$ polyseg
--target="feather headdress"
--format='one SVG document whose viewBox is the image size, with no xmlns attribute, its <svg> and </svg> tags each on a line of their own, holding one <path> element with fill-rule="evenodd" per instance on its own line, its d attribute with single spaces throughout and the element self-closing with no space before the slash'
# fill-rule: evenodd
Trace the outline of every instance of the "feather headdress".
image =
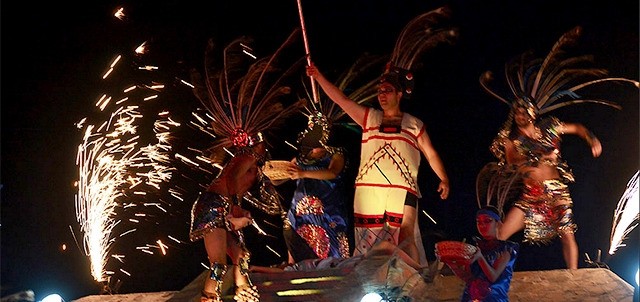
<svg viewBox="0 0 640 302">
<path fill-rule="evenodd" d="M 445 7 L 440 8 L 424 13 L 414 18 L 408 22 L 402 30 L 397 39 L 389 61 L 379 82 L 389 82 L 403 91 L 403 97 L 409 98 L 412 92 L 413 88 L 414 79 L 411 71 L 417 61 L 424 52 L 442 43 L 453 43 L 456 39 L 458 35 L 457 29 L 447 26 L 444 21 L 450 18 L 451 11 Z"/>
<path fill-rule="evenodd" d="M 591 55 L 569 56 L 566 48 L 575 44 L 583 29 L 578 26 L 563 34 L 555 44 L 545 58 L 535 58 L 531 52 L 526 52 L 505 64 L 505 72 L 506 80 L 512 94 L 511 98 L 504 98 L 489 88 L 488 84 L 493 78 L 492 72 L 486 71 L 480 78 L 480 84 L 488 93 L 505 103 L 511 105 L 519 102 L 530 107 L 535 115 L 540 115 L 565 106 L 581 103 L 594 103 L 606 105 L 614 108 L 621 109 L 619 105 L 608 100 L 584 98 L 577 94 L 578 90 L 597 83 L 606 82 L 627 82 L 639 86 L 638 81 L 617 77 L 607 77 L 607 70 L 599 68 L 594 68 L 587 66 L 594 61 Z"/>
<path fill-rule="evenodd" d="M 194 93 L 213 118 L 211 125 L 213 131 L 218 136 L 211 149 L 216 149 L 220 147 L 235 147 L 240 148 L 249 147 L 262 139 L 263 132 L 272 130 L 283 123 L 285 117 L 295 112 L 301 108 L 303 101 L 292 101 L 287 104 L 284 100 L 284 96 L 289 95 L 291 91 L 290 87 L 284 84 L 284 79 L 288 78 L 297 68 L 301 67 L 302 58 L 285 69 L 281 67 L 280 56 L 284 49 L 294 41 L 299 30 L 293 31 L 280 47 L 272 55 L 256 60 L 252 63 L 246 63 L 247 59 L 251 57 L 247 55 L 250 51 L 245 37 L 237 39 L 224 48 L 222 66 L 218 67 L 213 43 L 210 41 L 205 53 L 204 80 L 198 71 L 194 70 L 192 74 L 192 81 L 194 85 Z"/>
<path fill-rule="evenodd" d="M 413 86 L 413 77 L 410 71 L 417 61 L 422 53 L 444 42 L 452 43 L 457 36 L 457 29 L 444 26 L 442 21 L 450 17 L 450 11 L 442 7 L 437 9 L 424 13 L 410 20 L 404 27 L 398 37 L 390 55 L 377 55 L 365 54 L 358 58 L 336 81 L 336 86 L 350 99 L 359 104 L 364 104 L 376 99 L 377 93 L 377 87 L 381 81 L 392 81 L 400 86 L 405 97 L 410 96 Z M 312 103 L 306 107 L 309 126 L 321 124 L 326 129 L 326 123 L 331 124 L 340 119 L 346 113 L 333 102 L 325 102 L 321 100 L 317 103 Z M 384 72 L 382 77 L 376 77 L 370 80 L 365 80 L 373 70 L 382 67 Z M 305 136 L 306 132 L 300 134 Z M 311 126 L 307 130 L 311 131 Z"/>
<path fill-rule="evenodd" d="M 371 76 L 384 66 L 387 56 L 375 55 L 365 53 L 360 56 L 351 66 L 340 75 L 335 85 L 346 94 L 348 98 L 359 104 L 368 102 L 376 98 L 377 94 L 377 87 L 378 79 Z M 326 95 L 322 95 L 318 98 L 318 102 L 307 102 L 302 111 L 308 119 L 307 128 L 299 133 L 297 143 L 303 145 L 312 147 L 325 146 L 329 139 L 332 126 L 338 123 L 345 113 L 336 103 L 326 99 Z M 311 98 L 311 94 L 305 86 L 305 92 L 308 98 Z"/>
</svg>

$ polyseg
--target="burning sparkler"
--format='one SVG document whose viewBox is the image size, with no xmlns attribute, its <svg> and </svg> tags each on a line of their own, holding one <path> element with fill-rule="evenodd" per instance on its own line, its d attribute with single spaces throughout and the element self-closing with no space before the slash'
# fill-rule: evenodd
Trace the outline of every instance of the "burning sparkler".
<svg viewBox="0 0 640 302">
<path fill-rule="evenodd" d="M 170 180 L 175 169 L 171 167 L 171 131 L 180 124 L 172 119 L 166 111 L 160 112 L 156 117 L 153 127 L 154 137 L 150 139 L 145 136 L 145 132 L 144 103 L 158 98 L 158 92 L 165 86 L 155 83 L 151 85 L 128 85 L 129 88 L 120 90 L 123 96 L 118 98 L 104 94 L 95 105 L 103 118 L 98 118 L 98 122 L 94 124 L 87 118 L 83 118 L 76 126 L 84 131 L 83 139 L 78 147 L 76 162 L 78 168 L 79 178 L 77 182 L 76 209 L 76 217 L 83 235 L 83 244 L 84 252 L 90 259 L 92 277 L 99 282 L 106 282 L 112 273 L 106 269 L 108 260 L 112 258 L 124 262 L 124 255 L 110 255 L 113 246 L 117 239 L 135 231 L 132 227 L 119 235 L 115 234 L 116 228 L 125 228 L 122 212 L 129 209 L 137 213 L 128 222 L 137 223 L 147 215 L 140 213 L 142 209 L 151 207 L 167 213 L 160 203 L 148 203 L 143 201 L 148 191 L 159 190 L 162 184 Z M 123 56 L 116 56 L 103 76 L 103 81 L 118 72 L 117 67 Z M 151 245 L 166 253 L 167 245 L 158 240 L 158 245 Z M 141 251 L 148 253 L 149 245 Z M 172 194 L 180 195 L 173 189 Z"/>
<path fill-rule="evenodd" d="M 639 211 L 639 195 L 638 191 L 639 187 L 638 183 L 639 171 L 637 171 L 634 176 L 630 179 L 624 192 L 618 203 L 617 207 L 614 213 L 609 254 L 613 255 L 619 247 L 625 246 L 623 242 L 631 231 L 638 225 L 638 221 L 640 216 Z"/>
<path fill-rule="evenodd" d="M 109 284 L 116 274 L 131 276 L 130 272 L 121 267 L 126 263 L 128 253 L 123 250 L 123 244 L 131 245 L 137 234 L 142 234 L 146 223 L 157 225 L 160 215 L 177 213 L 175 206 L 190 204 L 191 200 L 182 195 L 190 191 L 180 186 L 178 178 L 188 179 L 189 183 L 205 187 L 221 168 L 214 165 L 203 150 L 210 148 L 209 143 L 217 138 L 211 126 L 215 119 L 206 109 L 196 109 L 180 131 L 197 130 L 181 137 L 176 137 L 174 130 L 182 124 L 173 119 L 167 111 L 149 113 L 161 100 L 166 86 L 160 81 L 149 80 L 155 75 L 165 73 L 164 65 L 142 62 L 143 56 L 151 52 L 150 46 L 145 42 L 131 48 L 133 53 L 115 56 L 100 75 L 103 81 L 110 81 L 108 87 L 119 86 L 111 93 L 104 93 L 95 104 L 99 116 L 85 117 L 75 125 L 84 133 L 78 148 L 76 162 L 79 174 L 77 183 L 76 208 L 76 217 L 81 233 L 79 246 L 90 259 L 92 277 L 98 282 Z M 144 239 L 149 241 L 136 246 L 132 251 L 137 253 L 167 255 L 176 244 L 186 243 L 179 236 L 153 237 L 146 234 Z M 185 88 L 185 96 L 193 97 L 193 85 L 175 76 L 166 76 Z M 242 52 L 251 62 L 257 59 L 248 46 L 241 45 Z M 124 21 L 127 17 L 124 8 L 119 8 L 113 16 Z M 189 137 L 184 143 L 189 146 L 183 149 L 174 141 Z M 262 236 L 270 236 L 256 224 L 256 228 Z M 121 83 L 126 79 L 132 79 L 142 83 Z M 271 119 L 265 122 L 272 123 L 279 120 Z M 169 202 L 160 198 L 172 198 Z M 153 215 L 150 211 L 156 211 L 159 215 Z M 153 128 L 154 135 L 148 135 Z M 186 103 L 181 102 L 182 110 Z"/>
</svg>

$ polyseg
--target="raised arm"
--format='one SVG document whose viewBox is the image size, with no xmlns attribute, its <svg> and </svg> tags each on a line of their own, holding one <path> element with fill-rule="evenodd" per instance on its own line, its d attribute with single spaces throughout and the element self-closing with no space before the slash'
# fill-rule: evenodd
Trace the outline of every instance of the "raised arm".
<svg viewBox="0 0 640 302">
<path fill-rule="evenodd" d="M 591 148 L 592 154 L 595 157 L 599 157 L 602 151 L 602 147 L 600 142 L 595 135 L 584 126 L 578 123 L 561 123 L 559 131 L 562 134 L 571 134 L 579 136 L 587 142 Z"/>
<path fill-rule="evenodd" d="M 441 199 L 446 199 L 448 196 L 450 188 L 449 187 L 449 180 L 446 171 L 442 162 L 437 152 L 433 146 L 428 135 L 426 131 L 422 131 L 422 134 L 418 138 L 418 143 L 420 148 L 422 152 L 426 158 L 429 164 L 432 169 L 440 179 L 441 181 L 438 187 L 438 191 L 440 194 Z"/>
<path fill-rule="evenodd" d="M 361 105 L 350 99 L 335 85 L 327 80 L 321 72 L 317 69 L 312 62 L 311 65 L 307 67 L 306 71 L 307 75 L 315 79 L 322 89 L 329 97 L 334 102 L 344 110 L 346 114 L 350 116 L 356 123 L 362 127 L 364 122 L 366 107 Z"/>
</svg>

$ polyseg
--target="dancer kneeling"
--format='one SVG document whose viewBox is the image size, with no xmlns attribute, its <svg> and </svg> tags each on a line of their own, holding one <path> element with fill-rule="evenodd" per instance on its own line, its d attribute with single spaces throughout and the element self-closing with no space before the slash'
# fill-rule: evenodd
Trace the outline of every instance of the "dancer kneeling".
<svg viewBox="0 0 640 302">
<path fill-rule="evenodd" d="M 452 255 L 453 248 L 447 249 L 449 241 L 438 243 L 436 249 L 438 258 L 449 266 L 455 275 L 466 282 L 461 301 L 509 301 L 508 293 L 519 248 L 516 242 L 497 240 L 498 225 L 502 222 L 496 208 L 492 206 L 486 206 L 476 212 L 476 227 L 482 238 L 475 238 L 477 247 L 470 249 L 461 249 L 462 255 Z M 473 250 L 473 254 L 468 252 Z"/>
</svg>

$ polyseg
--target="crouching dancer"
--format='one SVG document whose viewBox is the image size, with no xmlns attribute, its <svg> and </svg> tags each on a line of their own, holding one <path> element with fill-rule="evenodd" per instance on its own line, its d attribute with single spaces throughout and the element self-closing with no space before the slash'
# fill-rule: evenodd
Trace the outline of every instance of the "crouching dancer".
<svg viewBox="0 0 640 302">
<path fill-rule="evenodd" d="M 273 66 L 283 61 L 274 59 L 285 46 L 291 44 L 298 31 L 294 31 L 279 49 L 274 54 L 255 61 L 245 54 L 248 41 L 241 38 L 234 41 L 223 49 L 224 60 L 220 61 L 214 51 L 214 44 L 210 43 L 205 54 L 205 76 L 194 70 L 192 80 L 195 95 L 206 109 L 211 120 L 211 129 L 217 138 L 210 148 L 212 164 L 222 168 L 218 175 L 200 195 L 192 206 L 190 237 L 192 241 L 203 239 L 210 266 L 210 278 L 206 278 L 200 302 L 222 302 L 222 285 L 226 272 L 233 271 L 236 289 L 234 299 L 238 301 L 259 301 L 258 289 L 250 281 L 248 271 L 250 254 L 245 245 L 242 228 L 255 223 L 248 211 L 243 210 L 241 202 L 248 202 L 255 208 L 270 214 L 279 214 L 283 212 L 280 203 L 280 197 L 262 172 L 262 168 L 267 158 L 268 150 L 262 134 L 281 126 L 284 117 L 296 112 L 304 105 L 304 101 L 289 97 L 291 89 L 283 84 L 283 74 L 291 74 L 284 66 Z M 239 72 L 244 69 L 248 70 L 245 77 Z M 232 265 L 227 265 L 227 254 L 231 259 Z M 219 61 L 225 64 L 214 64 Z"/>
</svg>

